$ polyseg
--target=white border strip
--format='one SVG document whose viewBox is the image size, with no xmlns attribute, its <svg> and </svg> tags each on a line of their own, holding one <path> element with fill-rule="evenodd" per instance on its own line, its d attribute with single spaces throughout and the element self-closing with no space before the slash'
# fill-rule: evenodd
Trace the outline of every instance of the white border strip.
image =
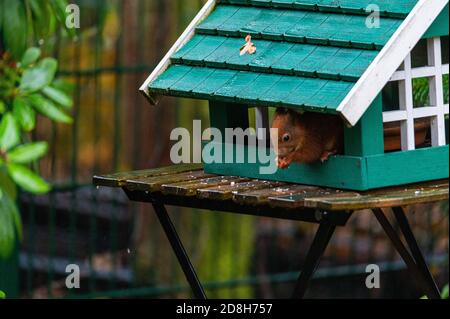
<svg viewBox="0 0 450 319">
<path fill-rule="evenodd" d="M 349 125 L 354 126 L 359 120 L 404 60 L 441 12 L 449 0 L 420 0 L 381 51 L 339 106 L 337 110 L 347 122 Z"/>
<path fill-rule="evenodd" d="M 154 70 L 141 86 L 139 90 L 148 98 L 151 104 L 156 105 L 158 101 L 158 97 L 151 96 L 148 89 L 149 84 L 165 71 L 170 65 L 170 60 L 171 56 L 175 53 L 191 39 L 194 35 L 196 26 L 206 18 L 212 11 L 215 7 L 217 0 L 208 0 L 199 12 L 186 29 L 170 49 Z"/>
</svg>

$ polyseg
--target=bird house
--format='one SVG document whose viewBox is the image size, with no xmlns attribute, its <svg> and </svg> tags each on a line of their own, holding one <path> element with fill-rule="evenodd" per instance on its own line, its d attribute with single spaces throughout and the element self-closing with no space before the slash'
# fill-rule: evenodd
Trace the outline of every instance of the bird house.
<svg viewBox="0 0 450 319">
<path fill-rule="evenodd" d="M 142 86 L 141 90 L 154 105 L 162 95 L 208 100 L 209 104 L 211 126 L 219 129 L 255 126 L 257 134 L 268 128 L 272 107 L 284 107 L 300 111 L 328 113 L 340 117 L 344 123 L 344 151 L 323 162 L 308 164 L 295 163 L 283 170 L 278 168 L 274 174 L 261 174 L 260 164 L 249 161 L 246 155 L 256 147 L 265 147 L 270 150 L 270 145 L 257 146 L 237 141 L 222 143 L 223 155 L 233 150 L 245 152 L 245 161 L 237 163 L 205 160 L 205 171 L 211 173 L 264 179 L 357 190 L 364 190 L 449 177 L 449 148 L 447 139 L 449 105 L 448 98 L 448 0 L 225 0 L 219 1 L 209 0 Z"/>
</svg>

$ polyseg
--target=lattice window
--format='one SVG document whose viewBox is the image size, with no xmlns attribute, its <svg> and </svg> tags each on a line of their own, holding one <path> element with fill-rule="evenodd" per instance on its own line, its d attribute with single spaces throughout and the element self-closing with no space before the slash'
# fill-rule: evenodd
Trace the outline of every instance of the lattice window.
<svg viewBox="0 0 450 319">
<path fill-rule="evenodd" d="M 426 50 L 428 62 L 426 66 L 416 67 L 412 66 L 411 52 L 406 58 L 401 68 L 395 72 L 390 81 L 393 82 L 398 82 L 399 94 L 399 101 L 398 110 L 388 111 L 383 113 L 383 123 L 400 122 L 401 130 L 401 144 L 402 150 L 413 150 L 416 148 L 415 133 L 415 121 L 428 118 L 431 124 L 431 146 L 441 146 L 446 144 L 445 117 L 449 112 L 449 105 L 444 103 L 443 75 L 449 74 L 449 64 L 443 64 L 442 59 L 441 38 L 437 37 L 427 40 Z M 413 93 L 413 81 L 420 78 L 427 78 L 429 87 L 428 105 L 418 107 L 414 104 Z"/>
</svg>

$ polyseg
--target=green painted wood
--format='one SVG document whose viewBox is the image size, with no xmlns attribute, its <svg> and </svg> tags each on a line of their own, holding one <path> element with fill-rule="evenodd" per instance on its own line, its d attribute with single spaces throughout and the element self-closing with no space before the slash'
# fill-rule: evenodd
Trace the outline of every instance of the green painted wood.
<svg viewBox="0 0 450 319">
<path fill-rule="evenodd" d="M 241 149 L 245 155 L 245 159 L 243 163 L 233 163 L 226 163 L 225 158 L 219 163 L 205 164 L 205 173 L 246 177 L 267 180 L 289 182 L 310 185 L 362 191 L 384 187 L 448 178 L 449 174 L 449 146 L 436 147 L 404 152 L 398 152 L 360 157 L 356 156 L 333 156 L 326 163 L 304 164 L 295 163 L 284 170 L 278 170 L 273 174 L 261 174 L 260 168 L 269 165 L 265 163 L 249 163 L 248 151 L 255 151 L 255 147 L 239 145 L 222 144 L 224 154 L 232 154 L 236 155 L 237 149 Z M 272 158 L 276 156 L 271 152 Z"/>
<path fill-rule="evenodd" d="M 449 34 L 449 5 L 447 4 L 443 10 L 424 35 L 423 38 L 429 38 L 439 36 L 448 36 Z"/>
<path fill-rule="evenodd" d="M 368 188 L 377 188 L 394 185 L 398 185 L 418 182 L 445 178 L 449 178 L 449 146 L 447 146 L 419 149 L 410 151 L 390 153 L 386 154 L 370 156 L 366 158 L 366 162 L 368 183 Z"/>
<path fill-rule="evenodd" d="M 335 156 L 326 162 L 306 165 L 294 163 L 285 170 L 278 170 L 273 174 L 260 174 L 260 167 L 268 164 L 254 163 L 248 163 L 248 151 L 255 151 L 255 147 L 239 145 L 222 144 L 223 150 L 223 154 L 232 154 L 236 155 L 236 148 L 240 149 L 244 152 L 247 162 L 243 163 L 225 163 L 225 157 L 221 163 L 204 164 L 204 168 L 206 173 L 256 178 L 266 180 L 289 182 L 310 185 L 359 190 L 366 190 L 365 177 L 366 168 L 364 159 L 359 157 L 343 156 Z M 271 156 L 275 159 L 275 155 L 272 151 Z"/>
<path fill-rule="evenodd" d="M 196 32 L 202 34 L 215 34 L 239 37 L 249 34 L 265 39 L 274 40 L 286 40 L 294 42 L 303 42 L 325 44 L 332 42 L 337 45 L 367 48 L 382 48 L 403 20 L 383 17 L 381 19 L 380 28 L 366 28 L 366 17 L 357 15 L 308 11 L 293 10 L 227 5 L 218 5 L 215 11 L 202 23 L 197 27 Z"/>
<path fill-rule="evenodd" d="M 386 16 L 406 17 L 407 15 L 413 8 L 417 2 L 417 0 L 404 0 L 400 1 L 390 0 L 321 0 L 222 0 L 219 2 L 224 3 L 242 5 L 250 5 L 263 7 L 282 8 L 293 8 L 309 10 L 316 10 L 326 12 L 341 12 L 366 15 L 366 7 L 372 4 L 378 5 L 381 15 Z"/>
<path fill-rule="evenodd" d="M 210 125 L 211 127 L 216 128 L 220 130 L 225 137 L 225 128 L 235 128 L 240 127 L 244 129 L 248 128 L 249 126 L 248 106 L 239 104 L 210 101 L 209 103 Z"/>
<path fill-rule="evenodd" d="M 284 106 L 295 107 L 299 109 L 320 111 L 333 113 L 341 101 L 350 90 L 355 83 L 343 81 L 327 80 L 316 78 L 311 78 L 271 74 L 262 74 L 254 72 L 229 70 L 225 69 L 214 69 L 206 67 L 194 67 L 182 65 L 173 65 L 155 81 L 148 86 L 151 93 L 177 96 L 191 98 L 199 98 L 225 102 L 236 102 L 254 105 L 273 106 Z"/>
<path fill-rule="evenodd" d="M 343 78 L 350 81 L 357 81 L 380 51 L 370 51 L 359 49 L 334 47 L 261 40 L 254 40 L 257 50 L 256 54 L 240 56 L 239 49 L 244 43 L 242 38 L 228 38 L 217 36 L 196 35 L 190 42 L 172 57 L 173 63 L 198 66 L 205 65 L 217 68 L 227 68 L 237 70 L 284 74 L 337 79 Z"/>
<path fill-rule="evenodd" d="M 344 132 L 345 140 L 345 154 L 351 156 L 366 156 L 380 154 L 384 154 L 384 136 L 383 129 L 382 106 L 382 99 L 380 94 L 368 109 L 356 126 L 350 128 L 346 127 Z"/>
</svg>

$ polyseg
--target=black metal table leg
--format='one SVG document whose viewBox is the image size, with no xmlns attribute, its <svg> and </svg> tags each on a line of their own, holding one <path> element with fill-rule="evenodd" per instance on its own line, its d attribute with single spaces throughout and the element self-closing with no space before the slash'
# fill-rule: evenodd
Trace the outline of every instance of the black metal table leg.
<svg viewBox="0 0 450 319">
<path fill-rule="evenodd" d="M 336 228 L 336 225 L 328 221 L 324 220 L 319 226 L 312 244 L 309 250 L 304 264 L 299 277 L 297 281 L 295 289 L 292 298 L 303 298 L 307 289 L 308 285 L 313 274 L 317 267 Z"/>
<path fill-rule="evenodd" d="M 434 291 L 434 296 L 439 299 L 440 293 L 439 288 L 438 288 L 434 279 L 431 274 L 424 257 L 419 247 L 411 228 L 403 209 L 400 207 L 393 207 L 392 209 L 399 226 L 405 238 L 407 244 L 416 263 L 420 271 L 424 277 L 430 290 Z"/>
<path fill-rule="evenodd" d="M 436 293 L 428 284 L 423 273 L 420 270 L 414 259 L 408 250 L 404 245 L 402 241 L 397 233 L 381 209 L 373 209 L 372 211 L 385 232 L 401 257 L 403 259 L 412 275 L 419 280 L 425 290 L 426 294 L 431 298 L 441 298 Z"/>
<path fill-rule="evenodd" d="M 163 204 L 157 203 L 152 203 L 154 209 L 166 235 L 177 258 L 196 299 L 207 299 L 206 295 L 200 282 L 193 266 L 182 244 L 174 226 Z"/>
</svg>

